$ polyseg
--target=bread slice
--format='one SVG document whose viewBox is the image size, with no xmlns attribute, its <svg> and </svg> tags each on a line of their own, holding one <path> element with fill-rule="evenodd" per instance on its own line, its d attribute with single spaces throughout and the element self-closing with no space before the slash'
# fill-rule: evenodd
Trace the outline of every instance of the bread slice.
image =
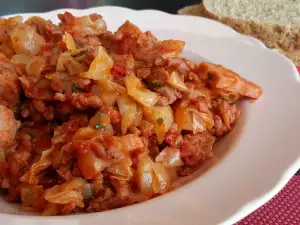
<svg viewBox="0 0 300 225">
<path fill-rule="evenodd" d="M 205 14 L 205 10 L 202 4 L 194 4 L 196 5 L 187 6 L 183 8 L 178 10 L 178 14 L 185 15 L 191 15 L 205 17 L 206 13 Z"/>
<path fill-rule="evenodd" d="M 186 14 L 207 17 L 221 22 L 230 26 L 237 31 L 244 34 L 249 35 L 261 40 L 270 48 L 277 48 L 288 57 L 296 64 L 300 65 L 300 0 L 203 0 L 202 4 L 186 7 L 178 11 L 179 14 Z"/>
</svg>

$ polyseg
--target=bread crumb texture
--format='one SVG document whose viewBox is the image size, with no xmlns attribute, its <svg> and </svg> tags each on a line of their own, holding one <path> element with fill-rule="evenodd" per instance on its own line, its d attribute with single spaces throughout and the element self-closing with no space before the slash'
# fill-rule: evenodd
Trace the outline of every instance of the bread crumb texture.
<svg viewBox="0 0 300 225">
<path fill-rule="evenodd" d="M 240 33 L 252 36 L 264 42 L 267 47 L 272 48 L 276 48 L 288 57 L 296 64 L 300 65 L 300 0 L 203 0 L 203 4 L 200 4 L 186 7 L 178 11 L 179 14 L 192 15 L 205 17 L 219 21 L 231 27 Z"/>
</svg>

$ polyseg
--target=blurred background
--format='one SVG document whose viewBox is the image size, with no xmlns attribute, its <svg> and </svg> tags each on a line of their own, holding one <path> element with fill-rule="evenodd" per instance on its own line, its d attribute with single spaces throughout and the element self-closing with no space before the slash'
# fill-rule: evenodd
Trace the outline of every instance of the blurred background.
<svg viewBox="0 0 300 225">
<path fill-rule="evenodd" d="M 176 13 L 178 9 L 188 5 L 196 4 L 201 2 L 201 0 L 47 0 L 10 0 L 0 0 L 0 15 L 15 14 L 19 13 L 32 12 L 44 12 L 56 9 L 63 8 L 86 8 L 98 6 L 108 5 L 121 6 L 136 9 L 156 9 L 171 13 Z"/>
</svg>

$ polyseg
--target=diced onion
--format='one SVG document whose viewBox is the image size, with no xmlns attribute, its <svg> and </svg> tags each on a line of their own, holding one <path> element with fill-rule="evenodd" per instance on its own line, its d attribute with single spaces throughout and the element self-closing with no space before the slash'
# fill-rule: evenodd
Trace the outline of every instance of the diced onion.
<svg viewBox="0 0 300 225">
<path fill-rule="evenodd" d="M 158 95 L 156 93 L 142 87 L 142 85 L 140 81 L 137 77 L 133 76 L 126 76 L 124 79 L 124 80 L 127 90 L 128 95 L 129 95 L 134 99 L 139 102 L 139 103 L 148 107 L 155 105 L 158 99 Z"/>
</svg>

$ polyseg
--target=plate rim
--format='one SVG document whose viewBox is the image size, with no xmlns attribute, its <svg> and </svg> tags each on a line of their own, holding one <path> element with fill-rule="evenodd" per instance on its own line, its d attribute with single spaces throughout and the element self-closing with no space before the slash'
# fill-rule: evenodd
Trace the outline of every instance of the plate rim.
<svg viewBox="0 0 300 225">
<path fill-rule="evenodd" d="M 231 32 L 232 36 L 245 41 L 258 47 L 263 48 L 267 51 L 280 57 L 294 68 L 294 73 L 296 80 L 296 82 L 300 83 L 300 78 L 298 74 L 297 70 L 294 64 L 285 56 L 276 51 L 273 50 L 266 47 L 261 41 L 247 35 L 240 34 L 233 29 L 217 21 L 206 18 L 188 15 L 180 15 L 167 13 L 159 10 L 147 9 L 139 10 L 116 6 L 98 6 L 94 7 L 82 9 L 66 8 L 58 9 L 45 12 L 12 14 L 0 16 L 3 18 L 6 18 L 16 16 L 28 17 L 33 16 L 38 16 L 42 17 L 46 15 L 49 15 L 61 13 L 67 11 L 74 13 L 79 12 L 84 12 L 89 13 L 89 11 L 106 10 L 116 10 L 129 11 L 133 13 L 142 13 L 154 14 L 166 17 L 172 18 L 178 17 L 187 20 L 206 20 L 212 23 L 218 24 L 218 26 L 222 27 L 229 32 Z M 239 209 L 233 214 L 229 217 L 224 219 L 221 224 L 232 224 L 242 219 L 261 206 L 267 202 L 279 192 L 288 182 L 297 171 L 300 167 L 300 154 L 298 158 L 299 159 L 295 159 L 294 163 L 285 170 L 276 184 L 273 188 L 263 194 L 263 195 L 253 199 L 253 201 L 245 203 L 243 207 Z M 107 213 L 126 209 L 127 208 L 138 207 L 140 204 L 136 205 L 130 206 L 123 208 L 118 209 L 110 210 L 106 212 L 102 212 L 90 214 L 82 214 L 65 216 L 47 217 L 36 216 L 28 215 L 22 215 L 22 217 L 29 217 L 33 219 L 37 219 L 41 221 L 41 222 L 45 220 L 49 221 L 66 220 L 72 220 L 77 219 L 88 216 L 94 217 L 101 216 L 101 213 Z M 0 212 L 0 218 L 9 219 L 9 217 L 20 217 L 20 215 L 3 213 Z M 163 200 L 163 196 L 162 196 L 154 200 Z M 147 202 L 141 204 L 146 204 Z"/>
</svg>

